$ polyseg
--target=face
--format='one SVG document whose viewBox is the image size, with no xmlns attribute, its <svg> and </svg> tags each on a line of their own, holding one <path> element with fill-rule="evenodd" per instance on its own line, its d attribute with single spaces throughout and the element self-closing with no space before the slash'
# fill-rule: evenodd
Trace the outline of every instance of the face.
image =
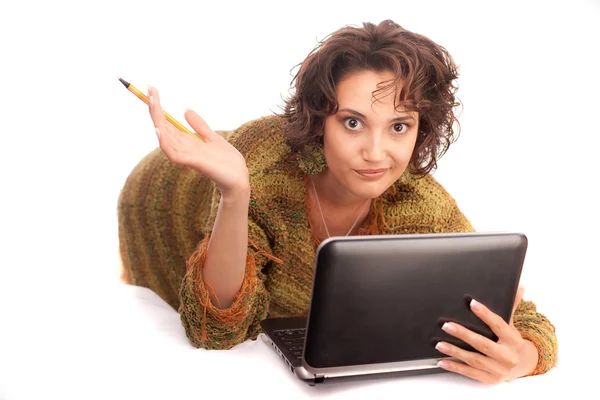
<svg viewBox="0 0 600 400">
<path fill-rule="evenodd" d="M 391 72 L 362 71 L 350 74 L 338 82 L 336 93 L 339 107 L 337 113 L 329 116 L 325 119 L 324 148 L 328 168 L 325 177 L 332 192 L 337 196 L 354 197 L 362 199 L 377 197 L 387 190 L 402 174 L 408 166 L 416 141 L 418 129 L 418 113 L 394 108 L 394 91 L 378 94 L 378 98 L 375 102 L 372 94 L 380 83 L 395 78 Z"/>
</svg>

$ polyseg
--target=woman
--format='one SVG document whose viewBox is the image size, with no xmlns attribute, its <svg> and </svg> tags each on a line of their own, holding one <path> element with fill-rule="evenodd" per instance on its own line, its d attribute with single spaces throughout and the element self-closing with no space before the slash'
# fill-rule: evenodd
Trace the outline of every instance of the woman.
<svg viewBox="0 0 600 400">
<path fill-rule="evenodd" d="M 427 38 L 408 31 L 389 20 L 377 25 L 366 23 L 362 28 L 344 27 L 318 45 L 303 62 L 293 82 L 294 92 L 286 102 L 284 113 L 250 121 L 225 137 L 212 131 L 195 112 L 188 110 L 184 116 L 192 128 L 203 138 L 203 142 L 180 132 L 165 121 L 157 89 L 149 88 L 150 110 L 160 147 L 143 159 L 128 177 L 119 200 L 119 232 L 125 282 L 150 288 L 177 309 L 192 345 L 210 349 L 226 349 L 259 335 L 259 322 L 266 317 L 302 315 L 308 311 L 316 246 L 326 237 L 344 235 L 453 232 L 474 230 L 448 193 L 430 174 L 455 137 L 456 67 L 447 51 Z M 472 311 L 492 327 L 500 339 L 496 344 L 456 324 L 447 325 L 447 332 L 466 341 L 482 353 L 468 352 L 445 342 L 436 346 L 441 352 L 463 360 L 466 364 L 445 361 L 441 367 L 490 384 L 547 371 L 557 362 L 557 344 L 553 325 L 518 291 L 513 317 L 509 324 L 480 304 Z"/>
</svg>

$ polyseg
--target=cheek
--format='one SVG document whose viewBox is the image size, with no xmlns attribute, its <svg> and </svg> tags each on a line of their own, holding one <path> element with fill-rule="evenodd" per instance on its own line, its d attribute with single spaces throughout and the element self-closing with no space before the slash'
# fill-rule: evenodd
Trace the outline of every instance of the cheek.
<svg viewBox="0 0 600 400">
<path fill-rule="evenodd" d="M 412 137 L 400 146 L 398 148 L 396 152 L 396 157 L 404 163 L 408 163 L 412 156 L 415 148 L 416 142 L 416 136 Z"/>
<path fill-rule="evenodd" d="M 403 161 L 408 162 L 412 156 L 413 151 L 413 147 L 405 147 L 407 148 L 403 148 L 402 151 L 399 152 L 399 156 Z"/>
<path fill-rule="evenodd" d="M 410 145 L 405 145 L 396 149 L 389 154 L 393 158 L 395 167 L 405 169 L 409 163 L 411 158 L 412 158 L 414 146 Z"/>
<path fill-rule="evenodd" d="M 330 141 L 326 141 L 324 146 L 326 161 L 330 168 L 339 165 L 344 158 L 343 152 L 337 144 Z"/>
<path fill-rule="evenodd" d="M 343 133 L 331 128 L 327 130 L 324 139 L 324 144 L 325 154 L 328 160 L 338 160 L 340 161 L 348 158 L 350 153 L 351 153 L 351 149 L 347 140 L 345 140 Z"/>
</svg>

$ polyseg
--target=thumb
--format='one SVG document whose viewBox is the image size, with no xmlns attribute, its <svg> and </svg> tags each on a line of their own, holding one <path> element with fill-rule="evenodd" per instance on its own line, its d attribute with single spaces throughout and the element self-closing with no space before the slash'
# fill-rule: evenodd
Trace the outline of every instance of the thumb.
<svg viewBox="0 0 600 400">
<path fill-rule="evenodd" d="M 523 297 L 524 293 L 524 288 L 523 286 L 519 286 L 516 293 L 515 300 L 509 323 L 509 325 L 513 325 L 513 322 L 514 314 Z"/>
<path fill-rule="evenodd" d="M 213 140 L 215 135 L 219 136 L 214 132 L 211 129 L 205 121 L 194 111 L 190 109 L 186 109 L 184 115 L 186 120 L 196 133 L 198 133 L 202 138 L 205 141 Z"/>
</svg>

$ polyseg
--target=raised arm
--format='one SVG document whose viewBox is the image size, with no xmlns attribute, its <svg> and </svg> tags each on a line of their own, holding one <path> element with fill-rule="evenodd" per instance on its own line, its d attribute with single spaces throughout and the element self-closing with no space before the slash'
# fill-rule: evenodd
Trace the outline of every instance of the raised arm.
<svg viewBox="0 0 600 400">
<path fill-rule="evenodd" d="M 150 111 L 161 149 L 170 162 L 192 168 L 202 174 L 215 183 L 211 220 L 212 226 L 187 263 L 186 273 L 180 291 L 181 302 L 179 311 L 187 334 L 194 346 L 210 348 L 228 348 L 244 340 L 248 335 L 252 336 L 258 328 L 258 321 L 267 314 L 268 296 L 264 288 L 262 270 L 268 258 L 258 256 L 271 254 L 266 238 L 258 226 L 248 219 L 250 195 L 249 174 L 244 157 L 237 149 L 210 128 L 195 112 L 188 110 L 185 115 L 187 121 L 203 141 L 181 132 L 167 122 L 161 108 L 158 93 L 155 89 L 149 88 Z M 249 250 L 249 241 L 256 247 Z"/>
</svg>

